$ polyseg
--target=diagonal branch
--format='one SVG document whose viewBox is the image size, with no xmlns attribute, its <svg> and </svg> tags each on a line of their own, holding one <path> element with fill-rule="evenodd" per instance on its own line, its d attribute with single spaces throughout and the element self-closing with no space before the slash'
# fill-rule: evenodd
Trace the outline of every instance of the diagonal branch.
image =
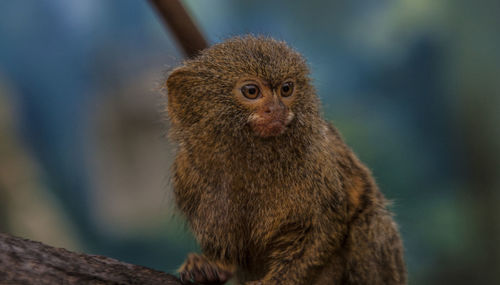
<svg viewBox="0 0 500 285">
<path fill-rule="evenodd" d="M 74 253 L 61 248 L 55 248 L 36 242 L 0 233 L 0 284 L 119 284 L 123 285 L 144 284 L 178 285 L 182 284 L 179 279 L 172 275 L 144 267 L 121 262 L 117 260 L 102 256 Z"/>
<path fill-rule="evenodd" d="M 199 51 L 209 47 L 204 37 L 183 6 L 180 0 L 150 0 L 151 4 L 155 7 L 158 13 L 165 23 L 173 33 L 187 57 L 194 57 Z"/>
</svg>

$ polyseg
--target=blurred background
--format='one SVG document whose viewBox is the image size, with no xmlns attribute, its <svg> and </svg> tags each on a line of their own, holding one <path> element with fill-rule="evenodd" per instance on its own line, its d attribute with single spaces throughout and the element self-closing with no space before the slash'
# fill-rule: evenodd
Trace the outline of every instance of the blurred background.
<svg viewBox="0 0 500 285">
<path fill-rule="evenodd" d="M 411 284 L 500 284 L 500 33 L 500 1 L 433 0 L 365 1 L 354 0 L 306 1 L 268 1 L 192 0 L 183 1 L 211 44 L 235 35 L 250 33 L 263 34 L 287 41 L 308 59 L 326 117 L 338 127 L 347 142 L 372 170 L 384 194 L 395 203 L 392 207 L 403 236 Z M 161 88 L 167 71 L 183 60 L 179 47 L 147 1 L 57 0 L 0 1 L 0 231 L 77 251 L 110 256 L 125 261 L 171 272 L 181 264 L 187 252 L 197 250 L 197 246 L 181 219 L 174 214 L 168 180 L 173 148 L 165 136 L 168 129 L 163 108 L 165 101 Z"/>
</svg>

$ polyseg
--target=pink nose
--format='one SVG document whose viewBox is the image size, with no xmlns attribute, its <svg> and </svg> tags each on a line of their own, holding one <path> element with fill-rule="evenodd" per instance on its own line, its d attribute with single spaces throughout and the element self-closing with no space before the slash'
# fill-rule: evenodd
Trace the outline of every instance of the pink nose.
<svg viewBox="0 0 500 285">
<path fill-rule="evenodd" d="M 266 114 L 270 114 L 278 112 L 282 112 L 285 108 L 284 104 L 281 102 L 273 102 L 269 104 L 268 104 L 264 107 L 264 111 Z"/>
</svg>

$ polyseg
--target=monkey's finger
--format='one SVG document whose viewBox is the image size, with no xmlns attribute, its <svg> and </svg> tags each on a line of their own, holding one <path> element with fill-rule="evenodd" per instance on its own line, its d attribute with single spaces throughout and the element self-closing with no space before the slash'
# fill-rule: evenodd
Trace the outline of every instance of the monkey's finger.
<svg viewBox="0 0 500 285">
<path fill-rule="evenodd" d="M 223 283 L 227 282 L 232 276 L 232 274 L 230 272 L 222 270 L 218 270 L 220 271 L 217 271 L 217 275 L 220 282 Z"/>
<path fill-rule="evenodd" d="M 180 275 L 180 279 L 182 283 L 186 283 L 190 281 L 191 277 L 190 279 L 189 275 L 187 271 L 183 271 L 178 275 Z"/>
<path fill-rule="evenodd" d="M 201 271 L 203 272 L 207 281 L 211 282 L 218 281 L 218 278 L 216 270 L 212 266 L 208 264 L 204 264 Z"/>
<path fill-rule="evenodd" d="M 204 272 L 197 267 L 191 271 L 191 275 L 192 275 L 194 281 L 200 283 L 205 283 L 208 281 L 206 277 Z"/>
</svg>

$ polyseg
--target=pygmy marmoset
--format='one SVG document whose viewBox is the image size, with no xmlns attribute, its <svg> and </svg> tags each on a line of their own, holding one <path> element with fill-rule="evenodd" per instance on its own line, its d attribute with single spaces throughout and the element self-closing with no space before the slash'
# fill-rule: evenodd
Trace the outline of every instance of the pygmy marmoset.
<svg viewBox="0 0 500 285">
<path fill-rule="evenodd" d="M 386 207 L 387 202 L 377 187 L 369 171 L 342 140 L 337 130 L 322 118 L 318 98 L 309 78 L 309 70 L 303 57 L 285 43 L 266 37 L 245 36 L 230 39 L 210 47 L 171 72 L 167 79 L 168 113 L 171 123 L 170 135 L 178 144 L 172 179 L 177 206 L 185 216 L 203 251 L 203 255 L 191 254 L 180 270 L 181 279 L 210 284 L 223 283 L 232 277 L 240 284 L 406 284 L 406 276 L 402 243 L 395 223 Z"/>
</svg>

